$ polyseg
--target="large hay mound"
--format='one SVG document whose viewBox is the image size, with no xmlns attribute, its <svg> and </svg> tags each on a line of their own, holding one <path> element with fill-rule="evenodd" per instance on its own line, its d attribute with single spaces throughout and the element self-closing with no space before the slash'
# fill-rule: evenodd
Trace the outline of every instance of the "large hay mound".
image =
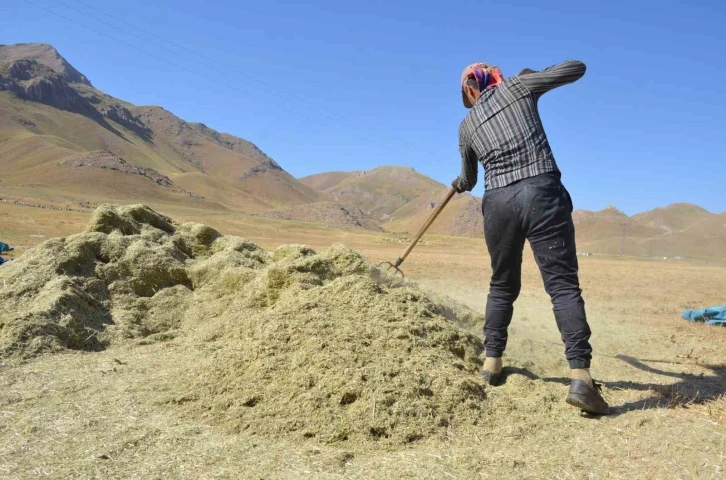
<svg viewBox="0 0 726 480">
<path fill-rule="evenodd" d="M 105 206 L 98 208 L 85 233 L 47 241 L 1 269 L 0 356 L 16 355 L 27 356 L 50 350 L 67 349 L 97 350 L 139 338 L 161 340 L 178 337 L 178 341 L 210 352 L 201 363 L 189 366 L 189 378 L 177 381 L 183 411 L 236 430 L 272 436 L 295 436 L 329 442 L 355 439 L 359 441 L 409 442 L 435 435 L 442 435 L 459 426 L 476 424 L 483 406 L 484 388 L 478 377 L 480 341 L 456 325 L 482 321 L 478 314 L 377 270 L 357 253 L 337 244 L 320 254 L 304 246 L 286 245 L 270 253 L 241 238 L 223 236 L 207 226 L 192 223 L 180 224 L 143 206 Z"/>
<path fill-rule="evenodd" d="M 0 296 L 0 357 L 11 355 L 30 356 L 47 350 L 70 349 L 95 350 L 103 348 L 115 339 L 146 336 L 173 328 L 192 292 L 186 264 L 194 238 L 181 228 L 177 234 L 171 220 L 143 206 L 116 207 L 104 206 L 96 210 L 86 232 L 65 238 L 51 239 L 25 253 L 22 257 L 0 270 L 0 282 L 3 286 Z"/>
</svg>

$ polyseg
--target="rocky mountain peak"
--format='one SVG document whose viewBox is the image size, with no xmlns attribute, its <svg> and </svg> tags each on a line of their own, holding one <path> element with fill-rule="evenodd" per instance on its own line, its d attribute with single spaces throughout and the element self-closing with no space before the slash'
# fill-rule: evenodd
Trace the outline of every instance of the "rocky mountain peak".
<svg viewBox="0 0 726 480">
<path fill-rule="evenodd" d="M 12 64 L 18 61 L 34 61 L 38 64 L 44 66 L 64 78 L 68 82 L 85 84 L 90 86 L 91 84 L 89 80 L 69 63 L 66 59 L 62 57 L 56 49 L 50 45 L 38 43 L 23 43 L 11 45 L 0 45 L 0 63 Z"/>
</svg>

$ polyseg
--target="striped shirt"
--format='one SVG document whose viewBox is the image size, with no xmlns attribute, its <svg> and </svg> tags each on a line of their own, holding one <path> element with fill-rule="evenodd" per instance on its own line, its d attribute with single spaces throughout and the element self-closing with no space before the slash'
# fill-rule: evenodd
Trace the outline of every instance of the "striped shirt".
<svg viewBox="0 0 726 480">
<path fill-rule="evenodd" d="M 506 186 L 520 180 L 541 174 L 559 171 L 542 125 L 537 106 L 538 99 L 546 92 L 560 86 L 574 82 L 584 75 L 586 68 L 581 61 L 567 61 L 537 72 L 508 78 L 495 87 L 485 90 L 461 124 L 459 130 L 459 143 L 462 160 L 462 172 L 453 184 L 461 191 L 471 191 L 477 183 L 478 162 L 482 163 L 485 173 L 485 186 L 487 190 Z"/>
</svg>

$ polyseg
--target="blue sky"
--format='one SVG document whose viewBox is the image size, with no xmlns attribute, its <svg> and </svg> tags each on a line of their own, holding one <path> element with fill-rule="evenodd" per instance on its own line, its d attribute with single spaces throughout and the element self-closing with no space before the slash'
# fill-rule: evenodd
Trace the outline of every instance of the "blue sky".
<svg viewBox="0 0 726 480">
<path fill-rule="evenodd" d="M 0 43 L 48 42 L 103 91 L 138 105 L 160 105 L 181 117 L 253 141 L 295 176 L 334 170 L 357 170 L 392 164 L 409 166 L 446 184 L 459 173 L 458 126 L 466 111 L 461 105 L 458 78 L 464 65 L 481 60 L 500 65 L 506 77 L 526 67 L 540 69 L 567 59 L 580 59 L 588 65 L 587 75 L 578 82 L 546 94 L 540 102 L 541 115 L 565 182 L 578 208 L 596 210 L 611 204 L 631 214 L 676 202 L 694 202 L 716 213 L 726 210 L 726 76 L 726 2 L 713 0 L 699 2 L 618 0 L 603 2 L 519 0 L 495 2 L 369 1 L 365 2 L 192 0 L 102 2 L 91 0 L 20 0 L 4 3 Z M 477 194 L 483 191 L 481 171 Z"/>
</svg>

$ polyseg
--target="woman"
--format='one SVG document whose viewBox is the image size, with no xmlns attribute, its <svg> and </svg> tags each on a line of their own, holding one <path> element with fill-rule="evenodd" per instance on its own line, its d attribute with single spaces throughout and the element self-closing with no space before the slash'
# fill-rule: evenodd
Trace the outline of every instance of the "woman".
<svg viewBox="0 0 726 480">
<path fill-rule="evenodd" d="M 504 79 L 499 68 L 483 63 L 475 63 L 464 69 L 461 78 L 462 101 L 469 112 L 459 128 L 459 140 L 462 159 L 462 173 L 451 184 L 459 193 L 472 190 L 477 182 L 478 162 L 482 163 L 485 173 L 485 193 L 482 204 L 486 242 L 491 258 L 492 275 L 487 303 L 484 329 L 486 355 L 483 371 L 484 380 L 491 385 L 497 385 L 501 378 L 503 354 L 506 348 L 508 329 L 513 313 L 513 304 L 520 292 L 522 255 L 525 239 L 529 241 L 553 305 L 555 318 L 563 340 L 572 380 L 566 402 L 590 413 L 607 414 L 608 408 L 589 372 L 592 350 L 589 340 L 591 334 L 579 285 L 571 197 L 560 180 L 560 174 L 538 114 L 537 102 L 541 95 L 557 87 L 574 82 L 584 75 L 586 68 L 581 61 L 567 61 L 538 72 L 526 69 L 517 76 Z"/>
</svg>

